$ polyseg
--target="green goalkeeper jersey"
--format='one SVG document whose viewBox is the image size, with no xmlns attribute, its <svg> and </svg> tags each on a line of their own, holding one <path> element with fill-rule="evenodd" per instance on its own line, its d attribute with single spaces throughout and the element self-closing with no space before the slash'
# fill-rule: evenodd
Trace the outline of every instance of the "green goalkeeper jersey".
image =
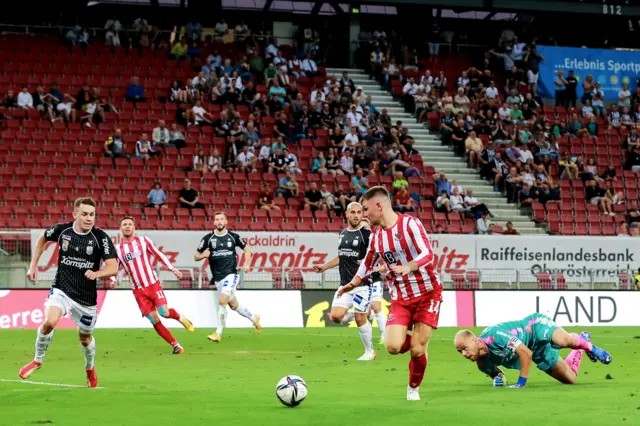
<svg viewBox="0 0 640 426">
<path fill-rule="evenodd" d="M 520 369 L 520 361 L 515 352 L 518 347 L 523 344 L 533 352 L 533 360 L 541 370 L 546 371 L 552 367 L 557 361 L 557 346 L 552 344 L 552 334 L 558 326 L 546 315 L 537 313 L 528 316 L 521 320 L 500 323 L 486 328 L 477 338 L 486 345 L 489 355 L 478 359 L 477 364 L 479 369 L 485 373 L 491 375 L 499 365 L 511 369 Z"/>
</svg>

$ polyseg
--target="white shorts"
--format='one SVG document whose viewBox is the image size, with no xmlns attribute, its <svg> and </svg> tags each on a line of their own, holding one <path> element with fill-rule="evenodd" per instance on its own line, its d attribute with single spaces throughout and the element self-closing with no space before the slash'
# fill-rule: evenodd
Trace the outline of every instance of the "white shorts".
<svg viewBox="0 0 640 426">
<path fill-rule="evenodd" d="M 229 299 L 233 299 L 235 297 L 235 293 L 237 286 L 239 282 L 239 274 L 228 274 L 223 280 L 215 282 L 216 288 L 220 295 L 221 294 L 228 295 Z"/>
<path fill-rule="evenodd" d="M 533 73 L 530 69 L 527 73 L 528 79 L 528 83 L 531 84 L 536 84 L 538 81 L 539 77 L 539 73 Z"/>
<path fill-rule="evenodd" d="M 347 293 L 344 293 L 342 296 L 338 297 L 337 292 L 334 294 L 334 298 L 332 303 L 332 307 L 342 307 L 347 309 L 354 308 L 355 312 L 360 313 L 367 313 L 370 307 L 371 301 L 372 290 L 371 286 L 359 286 Z"/>
<path fill-rule="evenodd" d="M 372 288 L 371 301 L 372 302 L 381 302 L 383 298 L 383 285 L 382 281 L 379 281 L 372 283 L 371 288 Z"/>
<path fill-rule="evenodd" d="M 79 331 L 83 334 L 92 334 L 94 330 L 97 319 L 97 306 L 84 306 L 73 300 L 62 291 L 56 288 L 52 288 L 44 304 L 45 307 L 58 307 L 63 311 L 63 315 L 70 314 L 71 319 L 78 327 Z"/>
</svg>

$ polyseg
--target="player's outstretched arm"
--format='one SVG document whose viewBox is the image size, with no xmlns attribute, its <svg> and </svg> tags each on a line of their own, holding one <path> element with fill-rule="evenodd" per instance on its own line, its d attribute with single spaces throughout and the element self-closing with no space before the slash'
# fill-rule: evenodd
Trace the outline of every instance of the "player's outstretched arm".
<svg viewBox="0 0 640 426">
<path fill-rule="evenodd" d="M 520 375 L 517 383 L 509 387 L 511 388 L 524 388 L 526 384 L 530 370 L 532 362 L 532 351 L 522 343 L 515 349 L 515 354 L 519 356 L 520 362 Z"/>
<path fill-rule="evenodd" d="M 325 264 L 317 265 L 313 265 L 313 268 L 315 272 L 323 272 L 329 269 L 335 268 L 335 267 L 339 265 L 339 257 L 337 256 Z"/>
<path fill-rule="evenodd" d="M 338 296 L 342 296 L 342 294 L 346 293 L 361 285 L 363 281 L 357 274 L 350 282 L 343 286 L 338 289 Z"/>
<path fill-rule="evenodd" d="M 45 237 L 42 235 L 38 238 L 37 242 L 27 275 L 28 279 L 35 282 L 37 278 L 37 266 L 45 247 L 46 241 Z"/>
</svg>

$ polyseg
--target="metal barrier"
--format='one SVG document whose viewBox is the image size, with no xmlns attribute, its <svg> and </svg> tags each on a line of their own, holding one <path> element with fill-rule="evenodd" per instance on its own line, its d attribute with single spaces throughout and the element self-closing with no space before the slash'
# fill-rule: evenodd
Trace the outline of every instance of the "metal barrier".
<svg viewBox="0 0 640 426">
<path fill-rule="evenodd" d="M 482 269 L 459 271 L 439 271 L 439 275 L 445 289 L 462 290 L 531 290 L 535 289 L 546 290 L 626 290 L 635 289 L 634 279 L 635 271 L 611 271 L 611 276 L 605 277 L 595 275 L 592 271 L 588 271 L 586 276 L 570 277 L 559 271 L 539 272 L 534 274 L 529 270 L 503 269 Z M 258 268 L 246 272 L 240 271 L 240 289 L 271 289 L 278 290 L 301 289 L 337 289 L 340 283 L 339 274 L 336 268 L 322 273 L 317 273 L 309 269 L 287 268 Z M 55 275 L 54 267 L 45 272 L 39 272 L 37 282 L 33 283 L 25 278 L 29 263 L 0 263 L 0 288 L 49 288 Z M 156 271 L 165 288 L 201 289 L 210 287 L 211 274 L 208 268 L 176 265 L 184 276 L 180 281 L 168 270 L 159 267 Z M 130 288 L 130 279 L 122 269 L 118 275 L 118 288 Z M 107 281 L 103 280 L 97 284 L 101 288 L 107 288 Z"/>
</svg>

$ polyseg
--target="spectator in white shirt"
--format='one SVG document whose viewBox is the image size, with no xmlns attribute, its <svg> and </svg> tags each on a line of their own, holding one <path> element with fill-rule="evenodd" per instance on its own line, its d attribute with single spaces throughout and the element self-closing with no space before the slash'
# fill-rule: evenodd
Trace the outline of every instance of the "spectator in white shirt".
<svg viewBox="0 0 640 426">
<path fill-rule="evenodd" d="M 318 68 L 315 61 L 312 59 L 310 54 L 307 54 L 305 59 L 302 62 L 302 69 L 305 73 L 305 74 L 309 76 L 313 76 L 318 74 Z"/>
<path fill-rule="evenodd" d="M 228 30 L 228 25 L 223 18 L 221 21 L 217 23 L 216 22 L 215 28 L 216 34 L 221 35 L 226 34 Z"/>
<path fill-rule="evenodd" d="M 310 99 L 312 103 L 324 102 L 325 98 L 325 94 L 322 90 L 321 88 L 317 88 L 311 95 Z"/>
<path fill-rule="evenodd" d="M 425 75 L 421 77 L 420 84 L 420 85 L 427 86 L 432 86 L 434 81 L 434 79 L 432 75 L 431 74 L 431 70 L 426 70 L 425 73 Z"/>
<path fill-rule="evenodd" d="M 17 103 L 18 107 L 25 109 L 32 109 L 34 108 L 33 103 L 33 98 L 31 94 L 29 93 L 28 88 L 27 86 L 23 86 L 21 91 L 18 95 L 17 99 Z"/>
<path fill-rule="evenodd" d="M 285 163 L 285 167 L 287 167 L 289 171 L 292 175 L 295 174 L 302 174 L 302 170 L 298 168 L 297 163 L 298 161 L 296 155 L 292 153 L 289 149 L 285 149 L 284 151 Z"/>
<path fill-rule="evenodd" d="M 243 172 L 249 172 L 251 173 L 256 171 L 256 167 L 255 167 L 257 159 L 253 152 L 249 151 L 249 147 L 245 145 L 240 154 L 236 158 L 236 162 L 238 165 L 238 171 Z"/>
<path fill-rule="evenodd" d="M 191 108 L 192 119 L 195 124 L 200 125 L 212 125 L 213 118 L 211 114 L 206 111 L 202 106 L 200 100 L 196 100 L 195 105 Z"/>
<path fill-rule="evenodd" d="M 523 145 L 522 148 L 518 149 L 519 156 L 519 160 L 524 164 L 526 164 L 529 159 L 533 160 L 533 155 L 527 146 L 528 145 Z"/>
<path fill-rule="evenodd" d="M 486 94 L 487 98 L 491 99 L 495 99 L 498 97 L 499 93 L 498 89 L 495 84 L 495 81 L 491 80 L 490 85 L 486 90 Z"/>
<path fill-rule="evenodd" d="M 507 103 L 505 102 L 502 107 L 498 110 L 498 114 L 501 119 L 506 122 L 510 122 L 511 120 L 511 111 Z"/>
<path fill-rule="evenodd" d="M 347 150 L 355 150 L 359 143 L 359 138 L 357 130 L 356 126 L 352 127 L 350 133 L 346 135 L 344 139 L 345 143 L 343 146 L 342 150 L 343 152 Z"/>
<path fill-rule="evenodd" d="M 159 120 L 157 127 L 153 129 L 152 134 L 152 138 L 153 144 L 159 146 L 164 147 L 171 142 L 170 136 L 169 128 L 166 128 L 166 124 L 164 120 Z"/>
<path fill-rule="evenodd" d="M 461 75 L 457 80 L 457 87 L 461 87 L 465 89 L 465 93 L 468 88 L 470 82 L 467 71 L 462 71 Z"/>
<path fill-rule="evenodd" d="M 137 141 L 136 146 L 136 157 L 146 160 L 155 155 L 155 153 L 152 148 L 151 142 L 148 139 L 148 135 L 145 133 L 143 133 L 140 140 Z"/>
<path fill-rule="evenodd" d="M 458 191 L 456 187 L 452 190 L 452 194 L 450 197 L 450 205 L 451 209 L 459 212 L 463 212 L 467 210 L 464 204 L 464 202 L 463 198 Z"/>
<path fill-rule="evenodd" d="M 340 160 L 340 166 L 343 173 L 349 176 L 350 176 L 354 174 L 354 168 L 353 157 L 351 157 L 351 150 L 347 149 L 348 150 L 344 151 L 342 156 Z"/>
<path fill-rule="evenodd" d="M 630 108 L 631 106 L 631 94 L 628 88 L 628 84 L 627 83 L 623 83 L 622 85 L 622 89 L 618 92 L 618 99 L 619 99 L 618 103 L 619 107 L 626 107 Z"/>
<path fill-rule="evenodd" d="M 360 122 L 362 118 L 362 114 L 358 111 L 358 107 L 354 104 L 355 105 L 352 105 L 349 112 L 347 113 L 345 118 L 351 122 L 352 126 L 356 126 Z"/>
<path fill-rule="evenodd" d="M 105 35 L 105 46 L 120 47 L 121 43 L 119 37 L 119 32 L 121 28 L 121 23 L 114 17 L 113 17 L 107 21 L 104 28 L 106 32 Z"/>
<path fill-rule="evenodd" d="M 271 38 L 270 42 L 265 51 L 265 58 L 268 60 L 272 59 L 276 57 L 278 52 L 278 48 L 276 46 L 276 40 Z"/>
</svg>

